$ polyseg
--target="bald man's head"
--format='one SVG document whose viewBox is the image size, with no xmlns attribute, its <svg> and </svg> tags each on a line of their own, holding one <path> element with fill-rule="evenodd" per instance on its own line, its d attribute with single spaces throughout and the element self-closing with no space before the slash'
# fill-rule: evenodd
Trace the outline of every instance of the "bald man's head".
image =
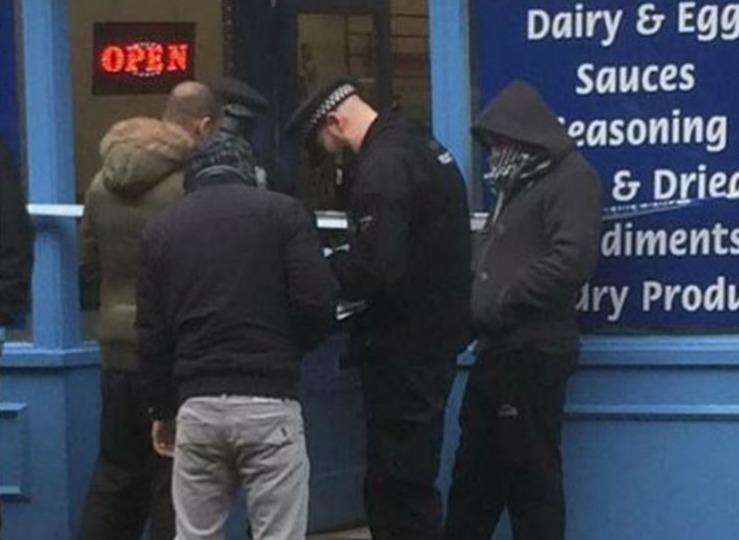
<svg viewBox="0 0 739 540">
<path fill-rule="evenodd" d="M 198 139 L 213 132 L 217 127 L 221 114 L 221 102 L 206 85 L 195 81 L 186 81 L 175 86 L 169 95 L 163 116 L 164 121 L 180 125 Z"/>
</svg>

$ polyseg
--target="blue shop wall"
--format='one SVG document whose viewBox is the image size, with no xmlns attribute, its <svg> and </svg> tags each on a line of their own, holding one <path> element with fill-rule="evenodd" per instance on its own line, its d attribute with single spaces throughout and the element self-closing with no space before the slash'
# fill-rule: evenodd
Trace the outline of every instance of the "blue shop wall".
<svg viewBox="0 0 739 540">
<path fill-rule="evenodd" d="M 739 385 L 739 355 L 720 351 L 735 346 L 733 339 L 717 337 L 706 340 L 683 338 L 643 338 L 629 341 L 586 339 L 579 367 L 569 383 L 562 445 L 567 503 L 567 538 L 574 540 L 692 540 L 696 539 L 727 540 L 736 538 L 739 516 L 736 504 L 739 469 L 735 462 L 739 451 L 737 389 Z M 444 492 L 448 489 L 453 462 L 453 451 L 459 438 L 458 413 L 470 363 L 463 361 L 449 403 L 441 482 Z M 513 538 L 505 518 L 495 536 L 496 540 Z"/>
<path fill-rule="evenodd" d="M 96 364 L 71 366 L 56 362 L 44 362 L 28 354 L 26 346 L 9 345 L 6 349 L 0 372 L 2 395 L 0 402 L 0 473 L 0 497 L 3 503 L 3 538 L 10 540 L 70 539 L 78 525 L 87 484 L 97 451 L 100 403 L 99 394 L 99 370 Z"/>
<path fill-rule="evenodd" d="M 683 540 L 702 538 L 720 540 L 735 538 L 739 520 L 736 504 L 739 469 L 735 466 L 739 440 L 736 435 L 739 409 L 736 399 L 739 373 L 736 355 L 719 357 L 707 362 L 700 361 L 692 351 L 672 351 L 655 351 L 649 360 L 624 354 L 613 362 L 605 362 L 597 352 L 585 354 L 581 368 L 571 382 L 567 408 L 568 416 L 564 445 L 566 486 L 569 499 L 568 518 L 568 537 L 575 539 L 595 538 L 627 540 L 648 538 Z"/>
<path fill-rule="evenodd" d="M 563 449 L 568 507 L 568 538 L 593 540 L 696 539 L 728 540 L 734 538 L 739 521 L 735 503 L 739 472 L 734 462 L 739 449 L 736 427 L 739 408 L 736 404 L 739 367 L 736 357 L 715 352 L 719 342 L 664 344 L 661 352 L 654 350 L 653 340 L 647 338 L 625 353 L 623 345 L 586 342 L 581 365 L 569 386 Z M 99 411 L 98 369 L 96 365 L 24 367 L 20 347 L 12 346 L 2 371 L 3 401 L 0 410 L 0 452 L 8 458 L 0 462 L 1 491 L 4 504 L 6 538 L 36 540 L 73 538 L 78 526 L 84 496 L 96 454 Z M 356 523 L 363 518 L 360 489 L 364 457 L 362 407 L 358 372 L 340 368 L 344 340 L 337 335 L 304 361 L 303 403 L 312 469 L 310 529 L 316 531 Z M 459 430 L 457 419 L 470 359 L 463 360 L 450 398 L 440 485 L 447 492 Z M 245 511 L 237 505 L 229 525 L 229 538 L 241 538 L 245 527 Z M 496 539 L 511 538 L 507 527 L 500 527 Z"/>
</svg>

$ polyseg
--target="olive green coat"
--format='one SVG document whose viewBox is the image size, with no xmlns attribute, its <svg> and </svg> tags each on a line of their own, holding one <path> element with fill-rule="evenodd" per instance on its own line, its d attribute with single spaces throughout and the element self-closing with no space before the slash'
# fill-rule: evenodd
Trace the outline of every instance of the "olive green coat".
<svg viewBox="0 0 739 540">
<path fill-rule="evenodd" d="M 100 152 L 103 164 L 86 193 L 84 217 L 81 225 L 82 243 L 82 272 L 88 280 L 100 278 L 100 308 L 98 324 L 98 340 L 101 346 L 103 369 L 130 371 L 138 370 L 134 324 L 136 311 L 135 298 L 136 277 L 139 264 L 139 241 L 142 230 L 152 216 L 181 199 L 183 195 L 183 168 L 194 146 L 194 141 L 187 132 L 180 127 L 151 118 L 133 118 L 114 125 L 101 141 Z"/>
</svg>

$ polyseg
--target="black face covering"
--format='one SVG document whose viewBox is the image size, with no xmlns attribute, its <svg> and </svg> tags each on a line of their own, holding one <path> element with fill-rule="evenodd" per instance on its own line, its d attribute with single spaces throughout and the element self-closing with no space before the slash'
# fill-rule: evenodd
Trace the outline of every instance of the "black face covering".
<svg viewBox="0 0 739 540">
<path fill-rule="evenodd" d="M 489 170 L 483 177 L 490 182 L 494 193 L 514 191 L 521 180 L 527 180 L 543 173 L 552 164 L 546 152 L 537 150 L 514 141 L 493 140 L 490 144 L 490 155 L 488 159 Z"/>
</svg>

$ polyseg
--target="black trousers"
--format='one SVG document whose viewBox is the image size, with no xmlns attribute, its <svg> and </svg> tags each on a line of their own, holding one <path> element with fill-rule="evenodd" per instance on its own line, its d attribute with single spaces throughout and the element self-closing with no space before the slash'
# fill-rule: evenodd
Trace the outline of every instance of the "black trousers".
<svg viewBox="0 0 739 540">
<path fill-rule="evenodd" d="M 171 495 L 171 460 L 159 457 L 152 448 L 151 435 L 151 423 L 143 405 L 140 385 L 135 374 L 103 370 L 101 382 L 103 406 L 100 433 L 100 454 L 91 481 L 83 514 L 81 534 L 82 540 L 139 540 L 148 521 L 152 540 L 171 540 L 175 537 L 174 518 Z"/>
<path fill-rule="evenodd" d="M 435 358 L 411 366 L 402 361 L 394 362 L 385 358 L 363 365 L 363 381 L 367 418 L 367 466 L 364 491 L 366 512 L 373 540 L 441 540 L 443 533 L 441 496 L 435 484 L 438 473 L 443 436 L 445 403 L 453 380 L 455 359 L 451 357 L 441 359 Z"/>
<path fill-rule="evenodd" d="M 503 510 L 508 508 L 515 540 L 563 540 L 565 530 L 565 502 L 563 489 L 560 444 L 566 384 L 577 362 L 577 353 L 555 354 L 532 350 L 517 350 L 483 354 L 472 368 L 460 414 L 461 440 L 457 453 L 450 495 L 445 540 L 489 540 L 497 525 Z"/>
</svg>

